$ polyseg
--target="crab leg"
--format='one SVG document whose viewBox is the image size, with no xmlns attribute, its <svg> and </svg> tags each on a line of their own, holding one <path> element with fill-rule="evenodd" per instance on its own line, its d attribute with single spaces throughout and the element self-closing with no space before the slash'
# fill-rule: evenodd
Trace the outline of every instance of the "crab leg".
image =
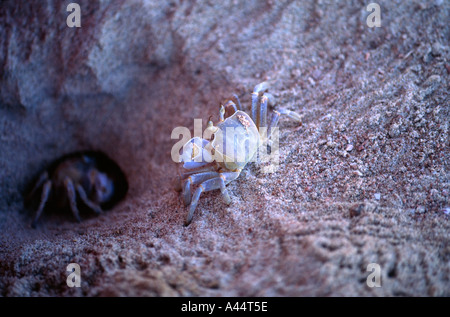
<svg viewBox="0 0 450 317">
<path fill-rule="evenodd" d="M 76 188 L 77 191 L 79 196 L 85 205 L 88 207 L 98 215 L 102 213 L 102 208 L 90 200 L 89 199 L 85 191 L 81 185 L 77 185 Z"/>
<path fill-rule="evenodd" d="M 261 117 L 259 112 L 258 114 L 258 107 L 257 102 L 258 104 L 259 94 L 260 92 L 264 92 L 269 88 L 269 84 L 266 82 L 262 82 L 254 87 L 254 89 L 252 93 L 252 104 L 251 117 L 252 119 L 255 123 L 258 129 L 261 125 Z M 267 108 L 267 103 L 266 105 L 266 110 Z"/>
<path fill-rule="evenodd" d="M 36 214 L 34 219 L 31 225 L 33 227 L 31 228 L 36 228 L 36 224 L 42 213 L 49 196 L 51 189 L 52 184 L 51 180 L 47 180 L 44 184 L 42 188 L 41 199 L 38 210 L 37 209 Z"/>
<path fill-rule="evenodd" d="M 214 190 L 220 188 L 224 199 L 228 205 L 231 201 L 226 186 L 230 182 L 237 178 L 241 172 L 239 171 L 235 172 L 228 172 L 220 173 L 218 177 L 207 180 L 200 184 L 196 190 L 193 196 L 192 201 L 189 207 L 189 212 L 185 224 L 186 226 L 189 225 L 192 220 L 194 212 L 197 206 L 201 193 L 204 192 Z"/>
<path fill-rule="evenodd" d="M 269 139 L 272 133 L 272 130 L 277 127 L 279 121 L 280 113 L 278 111 L 274 111 L 274 115 L 273 113 L 271 121 L 269 124 L 267 132 L 267 139 Z"/>
<path fill-rule="evenodd" d="M 186 179 L 183 182 L 183 190 L 182 190 L 184 202 L 186 206 L 190 204 L 191 202 L 191 185 L 195 184 L 199 184 L 204 182 L 209 179 L 214 178 L 219 176 L 219 173 L 215 172 L 204 172 L 196 174 L 190 176 Z"/>
<path fill-rule="evenodd" d="M 211 163 L 212 162 L 186 162 L 183 164 L 183 168 L 186 169 L 191 170 L 189 169 L 194 169 L 198 168 L 203 167 Z"/>
<path fill-rule="evenodd" d="M 300 122 L 302 118 L 298 113 L 285 109 L 280 109 L 277 111 L 281 114 L 286 115 L 292 119 L 296 121 Z"/>
<path fill-rule="evenodd" d="M 33 197 L 38 189 L 49 179 L 48 174 L 48 172 L 46 171 L 40 175 L 38 180 L 33 188 L 27 196 L 26 199 L 26 201 L 28 201 L 33 198 Z"/>
<path fill-rule="evenodd" d="M 263 94 L 268 98 L 268 104 L 273 106 L 274 105 L 276 104 L 275 97 L 270 93 L 267 92 Z"/>
<path fill-rule="evenodd" d="M 201 166 L 201 168 L 193 170 L 189 170 L 181 174 L 180 179 L 185 179 L 189 176 L 193 174 L 196 174 L 202 172 L 213 171 L 217 170 L 216 164 L 214 163 L 207 163 L 210 165 L 207 165 Z"/>
<path fill-rule="evenodd" d="M 267 114 L 268 96 L 265 94 L 264 94 L 261 99 L 260 110 L 259 121 L 257 125 L 258 131 L 260 127 L 267 127 Z"/>
<path fill-rule="evenodd" d="M 267 82 L 263 82 L 259 84 L 254 87 L 254 92 L 258 93 L 261 92 L 265 92 L 269 87 L 269 83 Z"/>
<path fill-rule="evenodd" d="M 278 111 L 274 111 L 274 113 L 272 116 L 271 122 L 269 124 L 267 134 L 267 138 L 269 139 L 272 133 L 273 129 L 277 127 L 279 120 L 281 114 L 286 115 L 290 118 L 300 123 L 302 116 L 295 112 L 285 109 L 279 109 Z"/>
<path fill-rule="evenodd" d="M 252 91 L 252 99 L 251 114 L 251 118 L 255 123 L 258 129 L 258 124 L 257 120 L 258 120 L 257 106 L 259 95 L 259 93 L 254 91 L 253 93 Z"/>
<path fill-rule="evenodd" d="M 73 214 L 77 221 L 77 222 L 81 222 L 80 214 L 79 213 L 76 202 L 76 192 L 73 183 L 70 179 L 71 178 L 66 177 L 64 180 L 64 184 L 69 200 L 70 208 Z"/>
<path fill-rule="evenodd" d="M 242 111 L 243 109 L 240 101 L 238 96 L 235 94 L 232 95 L 236 98 L 238 104 L 239 110 Z"/>
<path fill-rule="evenodd" d="M 181 173 L 180 170 L 178 174 L 179 175 L 174 178 L 174 186 L 175 190 L 179 192 L 182 191 L 182 187 L 184 180 L 185 180 L 190 176 L 194 174 L 196 174 L 204 172 L 216 171 L 218 169 L 217 168 L 214 163 L 209 163 L 209 164 L 199 167 L 201 168 L 186 171 L 186 172 Z"/>
<path fill-rule="evenodd" d="M 234 112 L 237 112 L 238 111 L 236 105 L 233 101 L 230 100 L 224 105 L 225 109 L 230 106 L 232 106 L 234 110 Z"/>
</svg>

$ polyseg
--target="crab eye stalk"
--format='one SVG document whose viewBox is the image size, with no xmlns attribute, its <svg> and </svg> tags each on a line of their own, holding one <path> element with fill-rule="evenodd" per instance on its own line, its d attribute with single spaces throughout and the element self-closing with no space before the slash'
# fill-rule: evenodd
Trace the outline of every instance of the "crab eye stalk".
<svg viewBox="0 0 450 317">
<path fill-rule="evenodd" d="M 219 113 L 219 121 L 222 122 L 224 121 L 225 109 L 226 108 L 222 105 L 221 105 Z"/>
<path fill-rule="evenodd" d="M 210 116 L 208 120 L 207 128 L 206 128 L 205 132 L 204 137 L 208 139 L 211 138 L 211 140 L 214 136 L 215 131 L 216 132 L 218 128 L 214 126 L 213 121 L 211 119 L 212 116 Z"/>
<path fill-rule="evenodd" d="M 210 116 L 208 120 L 207 127 L 207 129 L 209 129 L 213 127 L 213 121 L 211 120 L 212 116 Z"/>
</svg>

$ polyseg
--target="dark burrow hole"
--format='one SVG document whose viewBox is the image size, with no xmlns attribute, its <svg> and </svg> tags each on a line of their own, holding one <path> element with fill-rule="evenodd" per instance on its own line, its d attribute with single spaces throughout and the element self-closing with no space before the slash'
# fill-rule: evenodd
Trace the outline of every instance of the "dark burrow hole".
<svg viewBox="0 0 450 317">
<path fill-rule="evenodd" d="M 392 267 L 388 272 L 388 277 L 391 278 L 395 278 L 397 275 L 397 271 L 396 266 Z"/>
<path fill-rule="evenodd" d="M 128 189 L 128 181 L 121 168 L 111 159 L 105 154 L 99 151 L 83 151 L 65 155 L 56 160 L 31 183 L 29 185 L 25 192 L 24 203 L 29 212 L 32 213 L 31 217 L 39 217 L 43 213 L 54 213 L 64 210 L 66 214 L 70 214 L 71 210 L 71 198 L 74 197 L 75 207 L 85 218 L 97 210 L 106 211 L 111 209 L 126 196 Z M 33 226 L 35 226 L 38 219 L 33 220 Z"/>
</svg>

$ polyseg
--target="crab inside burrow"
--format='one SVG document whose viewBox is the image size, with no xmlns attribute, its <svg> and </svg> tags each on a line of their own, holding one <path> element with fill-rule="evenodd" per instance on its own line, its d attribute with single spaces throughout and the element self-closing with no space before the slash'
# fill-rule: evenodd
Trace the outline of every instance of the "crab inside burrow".
<svg viewBox="0 0 450 317">
<path fill-rule="evenodd" d="M 86 151 L 84 152 L 78 152 L 67 155 L 55 161 L 48 169 L 41 173 L 31 190 L 25 198 L 25 204 L 30 206 L 38 200 L 38 205 L 31 226 L 35 228 L 40 217 L 45 209 L 58 211 L 66 209 L 70 209 L 77 222 L 81 222 L 81 218 L 79 209 L 86 209 L 98 215 L 104 211 L 111 208 L 117 203 L 124 198 L 128 190 L 128 184 L 125 175 L 117 164 L 103 153 L 95 151 Z"/>
<path fill-rule="evenodd" d="M 238 106 L 230 100 L 220 107 L 218 125 L 214 125 L 210 118 L 207 128 L 202 138 L 196 136 L 184 144 L 180 160 L 183 164 L 176 181 L 176 190 L 181 191 L 184 203 L 189 209 L 185 223 L 187 227 L 191 222 L 201 194 L 205 192 L 220 189 L 225 203 L 230 205 L 231 201 L 226 185 L 237 178 L 248 162 L 253 161 L 258 154 L 258 149 L 269 144 L 281 115 L 285 115 L 294 120 L 300 122 L 302 117 L 298 113 L 285 109 L 274 110 L 269 123 L 267 117 L 269 105 L 275 105 L 274 98 L 268 91 L 270 85 L 266 82 L 262 82 L 254 87 L 252 94 L 252 102 L 250 115 L 243 111 L 239 98 L 235 95 Z M 227 112 L 231 108 L 232 115 L 226 117 Z M 192 189 L 194 185 L 198 185 L 193 194 Z"/>
</svg>

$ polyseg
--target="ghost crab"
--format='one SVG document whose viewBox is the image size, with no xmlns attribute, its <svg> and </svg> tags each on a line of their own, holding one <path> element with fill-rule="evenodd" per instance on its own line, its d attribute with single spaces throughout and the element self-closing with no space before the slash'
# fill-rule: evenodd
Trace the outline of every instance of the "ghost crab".
<svg viewBox="0 0 450 317">
<path fill-rule="evenodd" d="M 252 96 L 251 115 L 244 112 L 238 97 L 234 95 L 239 106 L 230 100 L 219 108 L 219 122 L 215 127 L 210 117 L 205 134 L 210 134 L 210 139 L 197 137 L 190 139 L 183 147 L 183 153 L 180 160 L 183 164 L 183 171 L 178 177 L 176 186 L 178 191 L 182 191 L 182 195 L 185 205 L 190 207 L 184 226 L 190 225 L 201 194 L 208 191 L 220 189 L 225 203 L 230 205 L 231 201 L 226 185 L 237 178 L 246 164 L 254 158 L 260 146 L 267 145 L 271 138 L 273 129 L 277 126 L 280 115 L 286 115 L 296 121 L 301 121 L 301 115 L 286 109 L 281 109 L 274 112 L 268 125 L 267 114 L 269 105 L 274 103 L 274 97 L 268 93 L 269 85 L 266 81 L 254 86 Z M 234 112 L 226 118 L 226 113 L 229 108 Z M 198 185 L 193 195 L 191 193 L 193 185 Z"/>
<path fill-rule="evenodd" d="M 124 197 L 128 189 L 128 184 L 125 176 L 119 166 L 102 152 L 92 151 L 85 151 L 68 154 L 57 160 L 45 171 L 41 174 L 31 190 L 26 197 L 25 204 L 30 206 L 38 199 L 39 205 L 35 213 L 34 219 L 31 225 L 35 229 L 38 221 L 44 209 L 57 210 L 70 209 L 77 221 L 81 222 L 79 207 L 93 211 L 97 215 L 101 214 L 104 209 L 109 209 Z"/>
</svg>

